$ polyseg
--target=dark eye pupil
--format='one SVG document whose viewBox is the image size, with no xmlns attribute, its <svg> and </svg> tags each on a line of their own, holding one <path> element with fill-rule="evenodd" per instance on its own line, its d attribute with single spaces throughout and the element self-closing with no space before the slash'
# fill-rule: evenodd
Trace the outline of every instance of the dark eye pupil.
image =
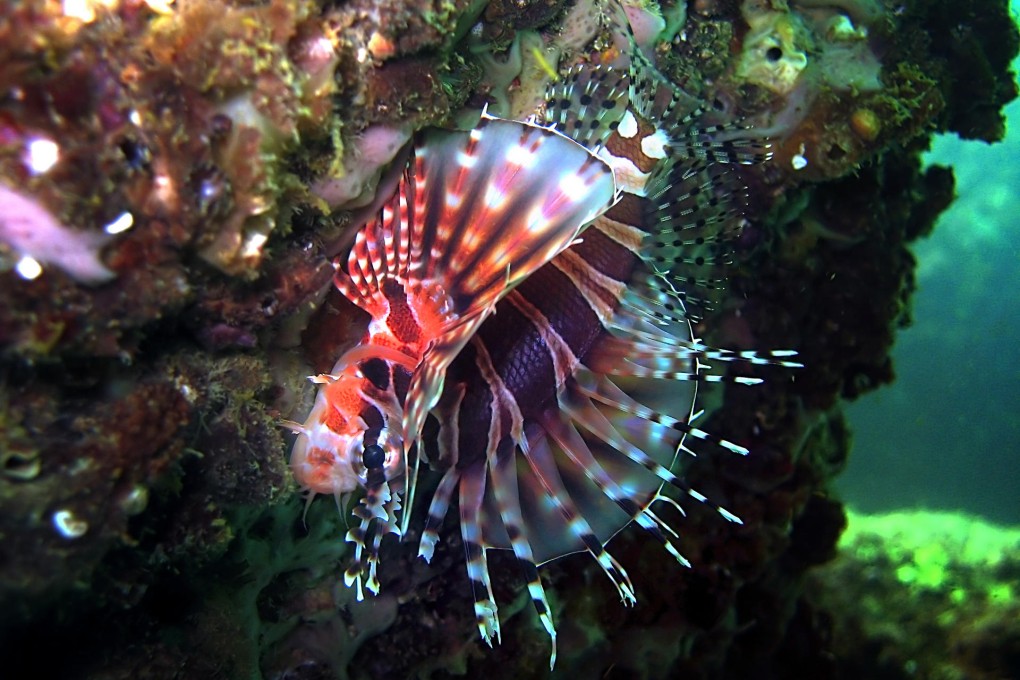
<svg viewBox="0 0 1020 680">
<path fill-rule="evenodd" d="M 377 444 L 373 444 L 366 447 L 363 452 L 363 465 L 368 469 L 382 467 L 385 461 L 385 453 L 382 447 Z"/>
</svg>

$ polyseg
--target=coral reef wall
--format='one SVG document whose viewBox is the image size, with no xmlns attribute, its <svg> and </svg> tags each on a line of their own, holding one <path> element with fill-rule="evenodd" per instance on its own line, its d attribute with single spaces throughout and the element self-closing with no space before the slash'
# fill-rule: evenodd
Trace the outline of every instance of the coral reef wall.
<svg viewBox="0 0 1020 680">
<path fill-rule="evenodd" d="M 339 347 L 357 337 L 364 319 L 330 291 L 333 258 L 389 185 L 412 133 L 429 125 L 454 125 L 488 105 L 507 115 L 530 107 L 557 65 L 612 58 L 613 41 L 599 31 L 599 0 L 349 0 L 29 0 L 0 7 L 0 642 L 6 677 L 387 678 L 426 676 L 544 677 L 549 654 L 511 558 L 494 557 L 495 590 L 507 621 L 501 646 L 490 650 L 478 641 L 456 531 L 447 532 L 429 568 L 414 559 L 413 541 L 385 546 L 384 596 L 358 604 L 342 583 L 345 526 L 328 499 L 305 507 L 285 466 L 289 441 L 278 421 L 306 412 L 313 393 L 304 376 L 331 368 Z M 698 329 L 718 347 L 795 347 L 808 368 L 755 389 L 716 390 L 705 429 L 738 433 L 756 453 L 744 460 L 710 455 L 691 468 L 692 481 L 745 519 L 738 527 L 695 507 L 682 522 L 681 545 L 694 566 L 682 572 L 658 544 L 629 529 L 613 540 L 616 557 L 632 567 L 639 605 L 623 610 L 595 565 L 579 555 L 543 568 L 561 625 L 559 674 L 586 677 L 836 677 L 845 666 L 830 643 L 831 625 L 802 589 L 806 572 L 832 557 L 846 517 L 828 484 L 844 465 L 850 437 L 838 403 L 894 379 L 889 353 L 895 330 L 909 322 L 914 262 L 907 244 L 927 233 L 954 195 L 951 169 L 921 167 L 919 157 L 936 131 L 994 142 L 1004 134 L 1000 108 L 1017 94 L 1009 64 L 1019 43 L 1005 0 L 881 2 L 877 0 L 697 0 L 625 2 L 643 46 L 673 82 L 775 139 L 775 159 L 744 172 L 751 207 L 725 306 Z"/>
</svg>

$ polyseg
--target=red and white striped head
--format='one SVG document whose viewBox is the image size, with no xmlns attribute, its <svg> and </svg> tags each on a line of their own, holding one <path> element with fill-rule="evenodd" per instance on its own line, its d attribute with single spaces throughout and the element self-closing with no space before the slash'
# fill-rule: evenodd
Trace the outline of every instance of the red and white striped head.
<svg viewBox="0 0 1020 680">
<path fill-rule="evenodd" d="M 291 456 L 291 466 L 298 483 L 315 493 L 330 494 L 338 498 L 361 487 L 370 488 L 400 478 L 404 473 L 403 442 L 396 430 L 400 424 L 400 414 L 391 391 L 378 384 L 380 378 L 366 376 L 363 367 L 383 364 L 378 359 L 346 364 L 342 358 L 334 374 L 319 376 L 312 379 L 322 384 L 314 407 L 303 425 L 292 427 L 298 434 Z"/>
</svg>

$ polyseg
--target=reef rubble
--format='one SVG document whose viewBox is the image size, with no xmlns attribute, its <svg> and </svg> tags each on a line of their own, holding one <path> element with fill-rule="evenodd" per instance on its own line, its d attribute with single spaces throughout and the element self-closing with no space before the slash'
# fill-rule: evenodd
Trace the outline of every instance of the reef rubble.
<svg viewBox="0 0 1020 680">
<path fill-rule="evenodd" d="M 490 558 L 504 623 L 502 644 L 489 650 L 478 639 L 456 530 L 445 533 L 430 567 L 415 559 L 414 538 L 384 546 L 381 597 L 357 603 L 342 583 L 344 522 L 328 498 L 306 506 L 287 471 L 288 436 L 278 421 L 307 412 L 313 393 L 304 376 L 330 369 L 340 347 L 355 340 L 364 319 L 331 289 L 332 260 L 391 179 L 405 141 L 424 126 L 456 124 L 487 106 L 506 114 L 531 108 L 548 81 L 581 59 L 611 64 L 619 49 L 598 20 L 604 0 L 349 0 L 29 0 L 0 8 L 0 612 L 0 641 L 5 677 L 218 678 L 545 677 L 549 652 L 510 556 Z M 825 584 L 849 567 L 835 559 L 848 514 L 830 487 L 849 453 L 850 434 L 839 405 L 895 378 L 889 354 L 897 329 L 909 324 L 914 261 L 908 244 L 928 234 L 954 195 L 952 169 L 921 166 L 920 155 L 936 132 L 995 142 L 1005 131 L 1001 108 L 1018 93 L 1010 65 L 1020 42 L 1005 0 L 882 2 L 878 0 L 623 0 L 643 48 L 673 82 L 775 139 L 773 161 L 742 171 L 750 205 L 725 305 L 697 330 L 718 347 L 795 347 L 807 368 L 750 390 L 733 385 L 713 392 L 705 429 L 737 433 L 756 452 L 745 459 L 705 456 L 690 467 L 692 485 L 722 499 L 745 523 L 731 526 L 699 507 L 678 523 L 689 571 L 635 529 L 613 539 L 614 556 L 632 568 L 639 604 L 626 610 L 586 556 L 571 556 L 542 568 L 562 630 L 557 674 L 611 678 L 840 677 L 854 672 L 852 645 L 833 636 L 863 621 L 830 613 L 847 605 Z M 956 619 L 941 631 L 968 654 L 961 668 L 981 667 L 983 651 Z M 999 625 L 985 609 L 973 608 L 976 624 Z"/>
</svg>

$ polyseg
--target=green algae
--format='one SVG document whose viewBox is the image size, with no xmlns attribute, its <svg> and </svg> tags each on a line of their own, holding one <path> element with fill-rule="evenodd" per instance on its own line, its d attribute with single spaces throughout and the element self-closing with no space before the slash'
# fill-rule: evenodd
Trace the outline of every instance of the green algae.
<svg viewBox="0 0 1020 680">
<path fill-rule="evenodd" d="M 891 563 L 899 582 L 920 591 L 931 591 L 961 597 L 953 594 L 960 588 L 953 582 L 964 573 L 975 575 L 974 585 L 987 597 L 994 591 L 1001 594 L 1003 585 L 1009 590 L 1009 585 L 998 582 L 993 576 L 1001 565 L 1020 559 L 1020 528 L 997 526 L 975 517 L 947 512 L 921 511 L 905 511 L 881 515 L 849 514 L 849 526 L 840 543 L 840 549 L 851 553 L 856 559 L 868 562 L 883 560 Z"/>
<path fill-rule="evenodd" d="M 1011 645 L 1020 639 L 1020 606 L 1014 585 L 1020 570 L 1020 526 L 1001 526 L 964 513 L 915 510 L 876 515 L 848 512 L 849 525 L 840 542 L 838 559 L 811 577 L 811 601 L 833 617 L 833 651 L 865 677 L 990 678 L 1015 677 L 1016 661 L 1010 654 Z"/>
</svg>

